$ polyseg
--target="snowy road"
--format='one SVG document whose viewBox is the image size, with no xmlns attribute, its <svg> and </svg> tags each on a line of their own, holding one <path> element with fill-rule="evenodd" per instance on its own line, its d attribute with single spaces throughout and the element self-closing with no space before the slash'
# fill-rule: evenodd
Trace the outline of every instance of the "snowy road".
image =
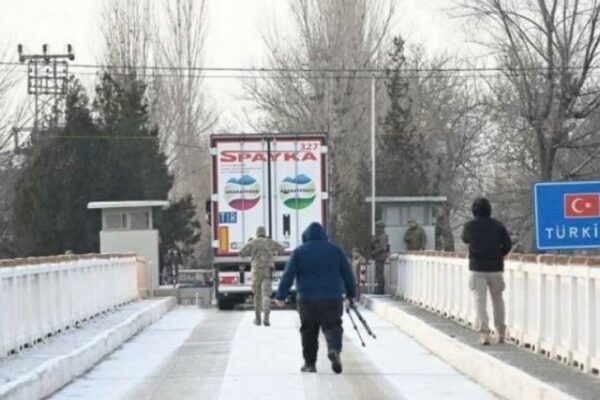
<svg viewBox="0 0 600 400">
<path fill-rule="evenodd" d="M 290 400 L 311 399 L 494 399 L 493 395 L 463 376 L 388 323 L 366 310 L 363 314 L 377 335 L 377 339 L 365 339 L 368 347 L 362 348 L 348 319 L 344 320 L 344 349 L 342 355 L 344 374 L 334 375 L 327 360 L 322 334 L 316 374 L 303 374 L 298 371 L 302 363 L 297 313 L 291 310 L 273 312 L 271 328 L 252 325 L 253 311 L 236 311 L 224 312 L 186 307 L 178 307 L 131 340 L 85 375 L 53 396 L 52 400 L 81 399 L 211 399 L 220 400 L 283 399 Z"/>
</svg>

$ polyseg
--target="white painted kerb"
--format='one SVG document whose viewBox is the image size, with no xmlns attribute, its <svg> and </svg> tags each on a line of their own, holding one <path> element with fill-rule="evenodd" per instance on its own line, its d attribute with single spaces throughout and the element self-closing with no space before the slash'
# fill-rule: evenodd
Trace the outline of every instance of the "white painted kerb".
<svg viewBox="0 0 600 400">
<path fill-rule="evenodd" d="M 118 347 L 134 335 L 157 320 L 174 307 L 176 298 L 165 298 L 138 312 L 123 322 L 108 331 L 104 332 L 81 347 L 67 354 L 53 358 L 30 372 L 0 387 L 0 399 L 7 400 L 25 400 L 45 398 L 73 380 L 91 368 L 107 355 L 111 353 Z"/>
<path fill-rule="evenodd" d="M 365 305 L 409 335 L 422 345 L 458 370 L 503 398 L 518 400 L 527 399 L 553 400 L 558 399 L 574 399 L 574 398 L 522 371 L 516 368 L 460 342 L 429 325 L 418 318 L 409 314 L 394 306 L 378 300 L 368 298 Z"/>
</svg>

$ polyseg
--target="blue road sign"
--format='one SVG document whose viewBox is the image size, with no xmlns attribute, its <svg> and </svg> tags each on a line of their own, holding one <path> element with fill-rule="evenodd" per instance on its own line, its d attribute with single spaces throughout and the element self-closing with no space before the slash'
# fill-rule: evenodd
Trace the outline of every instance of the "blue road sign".
<svg viewBox="0 0 600 400">
<path fill-rule="evenodd" d="M 542 250 L 557 249 L 571 249 L 600 248 L 600 181 L 583 181 L 581 182 L 542 182 L 534 184 L 535 210 L 536 242 L 538 249 Z"/>
</svg>

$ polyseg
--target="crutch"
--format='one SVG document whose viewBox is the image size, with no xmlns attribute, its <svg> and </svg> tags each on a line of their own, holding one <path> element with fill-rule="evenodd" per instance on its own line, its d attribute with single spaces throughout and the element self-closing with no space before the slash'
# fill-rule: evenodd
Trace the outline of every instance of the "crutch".
<svg viewBox="0 0 600 400">
<path fill-rule="evenodd" d="M 356 332 L 363 347 L 367 346 L 366 345 L 363 339 L 355 322 L 350 311 L 350 309 L 347 305 L 346 310 L 346 312 L 348 316 L 349 317 L 354 329 Z"/>
<path fill-rule="evenodd" d="M 359 320 L 363 325 L 368 334 L 374 338 L 376 338 L 376 336 L 373 332 L 369 326 L 366 321 L 358 310 L 355 304 L 352 304 L 350 307 L 353 309 L 357 316 Z"/>
</svg>

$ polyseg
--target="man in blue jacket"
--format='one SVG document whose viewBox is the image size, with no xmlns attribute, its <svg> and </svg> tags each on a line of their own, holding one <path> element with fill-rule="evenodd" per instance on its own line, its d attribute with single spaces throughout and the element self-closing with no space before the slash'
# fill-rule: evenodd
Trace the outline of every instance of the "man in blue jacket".
<svg viewBox="0 0 600 400">
<path fill-rule="evenodd" d="M 323 330 L 328 345 L 328 355 L 333 371 L 338 374 L 342 372 L 342 365 L 340 357 L 342 346 L 342 332 L 343 299 L 344 293 L 351 304 L 355 296 L 355 281 L 348 259 L 340 247 L 330 242 L 325 232 L 319 223 L 312 222 L 302 235 L 303 244 L 296 248 L 287 264 L 276 294 L 276 300 L 278 305 L 282 307 L 295 278 L 298 298 L 298 307 L 301 323 L 300 329 L 305 365 L 301 368 L 301 372 L 316 372 L 316 362 L 317 358 L 319 329 Z"/>
</svg>

